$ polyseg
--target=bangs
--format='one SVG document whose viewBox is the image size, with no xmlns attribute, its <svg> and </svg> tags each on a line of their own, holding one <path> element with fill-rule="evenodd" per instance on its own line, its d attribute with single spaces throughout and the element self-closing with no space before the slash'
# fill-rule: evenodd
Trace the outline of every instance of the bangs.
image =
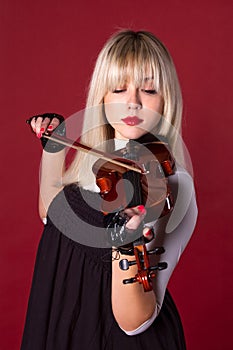
<svg viewBox="0 0 233 350">
<path fill-rule="evenodd" d="M 106 57 L 104 83 L 108 91 L 112 91 L 117 88 L 122 87 L 127 83 L 132 82 L 138 89 L 148 83 L 149 83 L 151 88 L 155 89 L 158 93 L 162 91 L 161 71 L 157 55 L 152 46 L 146 45 L 141 41 L 139 42 L 127 41 L 124 43 L 119 42 L 113 49 L 108 52 L 108 56 Z"/>
</svg>

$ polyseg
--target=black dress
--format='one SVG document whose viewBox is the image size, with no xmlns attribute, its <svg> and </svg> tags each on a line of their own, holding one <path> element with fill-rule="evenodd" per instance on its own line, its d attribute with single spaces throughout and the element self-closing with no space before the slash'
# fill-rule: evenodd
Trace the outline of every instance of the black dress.
<svg viewBox="0 0 233 350">
<path fill-rule="evenodd" d="M 103 227 L 103 214 L 98 209 L 98 194 L 83 190 L 74 185 L 68 185 L 63 191 L 59 193 L 50 206 L 48 214 L 48 221 L 46 225 L 39 245 L 28 308 L 21 350 L 126 350 L 130 349 L 139 350 L 185 350 L 185 343 L 181 321 L 175 305 L 168 291 L 166 292 L 164 302 L 159 315 L 154 322 L 147 330 L 140 334 L 132 336 L 127 335 L 120 329 L 113 316 L 111 305 L 111 249 L 94 247 L 78 243 L 69 232 L 75 232 L 82 236 L 93 235 L 93 227 L 99 228 Z M 71 216 L 71 212 L 81 220 L 78 224 Z"/>
</svg>

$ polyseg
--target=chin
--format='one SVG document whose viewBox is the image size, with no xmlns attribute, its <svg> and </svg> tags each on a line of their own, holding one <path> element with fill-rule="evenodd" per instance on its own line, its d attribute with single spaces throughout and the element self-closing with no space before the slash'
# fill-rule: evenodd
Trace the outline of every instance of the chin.
<svg viewBox="0 0 233 350">
<path fill-rule="evenodd" d="M 128 126 L 127 131 L 125 127 L 124 130 L 120 130 L 118 131 L 118 135 L 122 137 L 124 139 L 128 139 L 135 140 L 141 137 L 147 133 L 147 131 L 136 127 L 129 127 Z"/>
</svg>

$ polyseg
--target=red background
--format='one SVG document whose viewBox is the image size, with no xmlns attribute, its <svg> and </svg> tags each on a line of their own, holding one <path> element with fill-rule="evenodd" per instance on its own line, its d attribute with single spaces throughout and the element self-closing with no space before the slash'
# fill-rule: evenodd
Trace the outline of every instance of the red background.
<svg viewBox="0 0 233 350">
<path fill-rule="evenodd" d="M 159 1 L 119 0 L 112 3 L 106 0 L 85 2 L 56 0 L 34 2 L 29 0 L 14 1 L 0 0 L 1 70 L 1 198 L 1 203 L 0 308 L 1 350 L 19 350 L 37 246 L 43 228 L 37 213 L 38 175 L 40 156 L 40 145 L 28 129 L 24 119 L 34 114 L 49 111 L 54 111 L 68 116 L 84 107 L 87 86 L 97 54 L 109 35 L 119 28 L 145 29 L 154 32 L 169 48 L 175 61 L 182 86 L 185 104 L 184 113 L 184 139 L 190 151 L 194 167 L 199 209 L 199 218 L 196 230 L 170 282 L 170 287 L 180 311 L 183 322 L 189 350 L 206 349 L 216 350 L 232 348 L 232 284 L 231 255 L 233 239 L 231 225 L 232 220 L 231 189 L 230 183 L 232 176 L 232 146 L 230 142 L 233 127 L 231 101 L 232 83 L 232 1 L 222 0 L 183 1 L 173 0 Z"/>
</svg>

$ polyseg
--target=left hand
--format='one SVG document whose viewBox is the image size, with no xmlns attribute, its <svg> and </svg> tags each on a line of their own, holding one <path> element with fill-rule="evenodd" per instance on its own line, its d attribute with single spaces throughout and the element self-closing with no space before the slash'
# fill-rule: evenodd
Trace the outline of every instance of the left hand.
<svg viewBox="0 0 233 350">
<path fill-rule="evenodd" d="M 133 231 L 137 230 L 137 229 L 144 219 L 146 215 L 146 210 L 144 206 L 142 205 L 138 205 L 138 206 L 130 208 L 125 209 L 124 211 L 126 215 L 130 218 L 126 225 L 126 227 L 129 231 Z M 149 227 L 145 226 L 143 229 L 143 235 L 149 242 L 154 236 L 153 229 L 152 229 Z"/>
</svg>

